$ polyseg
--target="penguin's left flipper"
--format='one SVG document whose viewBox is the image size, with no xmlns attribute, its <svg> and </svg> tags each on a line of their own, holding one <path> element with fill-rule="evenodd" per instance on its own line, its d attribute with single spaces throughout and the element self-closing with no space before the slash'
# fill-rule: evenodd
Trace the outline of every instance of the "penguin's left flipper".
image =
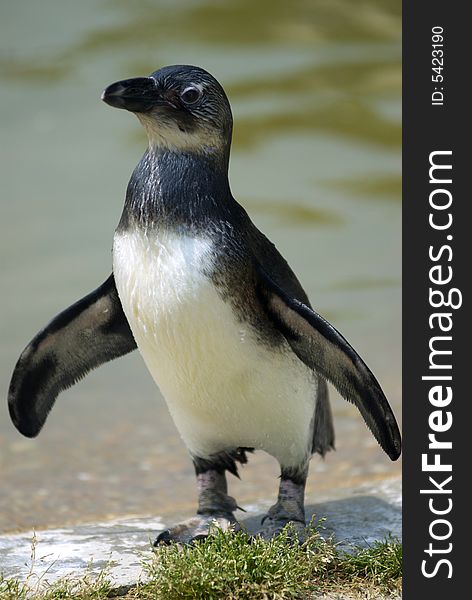
<svg viewBox="0 0 472 600">
<path fill-rule="evenodd" d="M 54 318 L 44 329 L 39 332 L 22 353 L 16 365 L 10 385 L 8 397 L 10 415 L 15 426 L 24 436 L 33 437 L 39 433 L 59 393 L 68 388 L 82 378 L 91 370 L 106 362 L 123 355 L 135 349 L 136 344 L 121 306 L 112 274 L 101 286 L 74 304 Z"/>
<path fill-rule="evenodd" d="M 295 354 L 310 368 L 320 374 L 333 384 L 343 397 L 357 406 L 367 425 L 383 449 L 393 461 L 401 454 L 401 437 L 395 418 L 386 398 L 377 380 L 364 362 L 343 336 L 327 321 L 302 302 L 286 293 L 268 274 L 261 266 L 256 265 L 256 276 L 259 296 L 267 313 L 276 327 L 284 336 Z"/>
</svg>

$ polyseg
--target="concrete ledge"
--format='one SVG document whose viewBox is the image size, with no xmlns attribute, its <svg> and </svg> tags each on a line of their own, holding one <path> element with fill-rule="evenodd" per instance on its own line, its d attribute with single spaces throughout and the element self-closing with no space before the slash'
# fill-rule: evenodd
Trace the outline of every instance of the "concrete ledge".
<svg viewBox="0 0 472 600">
<path fill-rule="evenodd" d="M 0 572 L 6 577 L 13 577 L 23 580 L 30 574 L 32 585 L 40 579 L 40 587 L 63 577 L 83 576 L 86 569 L 92 574 L 98 574 L 105 568 L 113 586 L 118 588 L 135 584 L 142 576 L 141 560 L 151 556 L 150 546 L 157 533 L 168 525 L 158 517 L 136 517 L 91 524 L 83 524 L 67 528 L 0 536 Z M 325 533 L 327 537 L 332 534 L 342 549 L 347 551 L 354 546 L 365 546 L 390 535 L 401 539 L 401 483 L 399 478 L 361 487 L 339 490 L 329 498 L 313 503 L 307 498 L 307 520 L 314 514 L 325 519 Z M 246 513 L 239 513 L 238 517 L 250 532 L 255 532 L 265 511 L 270 506 L 269 502 L 249 506 Z M 33 537 L 35 540 L 35 557 L 32 564 L 31 550 Z"/>
</svg>

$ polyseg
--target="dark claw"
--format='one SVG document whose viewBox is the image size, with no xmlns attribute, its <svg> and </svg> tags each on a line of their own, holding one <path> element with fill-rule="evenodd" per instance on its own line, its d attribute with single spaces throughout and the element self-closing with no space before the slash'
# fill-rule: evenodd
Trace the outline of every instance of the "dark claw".
<svg viewBox="0 0 472 600">
<path fill-rule="evenodd" d="M 203 541 L 207 539 L 208 535 L 206 534 L 197 534 L 191 539 L 190 544 L 193 545 L 197 542 Z"/>
<path fill-rule="evenodd" d="M 171 534 L 169 530 L 163 530 L 157 537 L 153 544 L 153 547 L 157 547 L 161 545 L 170 545 L 172 541 L 172 539 Z"/>
</svg>

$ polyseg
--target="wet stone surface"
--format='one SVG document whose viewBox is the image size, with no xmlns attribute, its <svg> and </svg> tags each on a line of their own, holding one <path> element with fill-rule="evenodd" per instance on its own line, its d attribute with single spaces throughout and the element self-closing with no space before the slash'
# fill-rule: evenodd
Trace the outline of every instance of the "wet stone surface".
<svg viewBox="0 0 472 600">
<path fill-rule="evenodd" d="M 81 525 L 67 528 L 0 536 L 0 572 L 6 577 L 14 577 L 23 580 L 30 574 L 32 584 L 41 577 L 40 585 L 44 586 L 63 577 L 83 576 L 86 571 L 98 575 L 104 568 L 114 587 L 131 586 L 143 577 L 141 562 L 151 556 L 151 544 L 157 532 L 172 524 L 157 517 L 146 517 L 118 518 L 112 521 Z M 390 535 L 401 539 L 401 481 L 397 478 L 383 481 L 375 485 L 341 489 L 329 497 L 307 498 L 306 516 L 308 520 L 314 515 L 318 518 L 325 518 L 323 534 L 327 537 L 333 535 L 342 550 L 348 551 L 355 546 L 365 546 Z M 250 534 L 257 531 L 262 516 L 271 502 L 260 502 L 247 508 L 248 512 L 237 515 Z M 35 555 L 32 565 L 32 549 L 34 537 Z"/>
</svg>

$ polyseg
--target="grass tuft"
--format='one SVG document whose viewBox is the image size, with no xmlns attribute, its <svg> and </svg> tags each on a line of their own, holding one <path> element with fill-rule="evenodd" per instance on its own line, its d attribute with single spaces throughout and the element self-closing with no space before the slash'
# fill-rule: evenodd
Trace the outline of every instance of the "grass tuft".
<svg viewBox="0 0 472 600">
<path fill-rule="evenodd" d="M 214 600 L 224 598 L 239 600 L 266 598 L 282 599 L 293 597 L 308 586 L 311 572 L 309 556 L 315 551 L 311 543 L 306 552 L 297 544 L 291 543 L 291 531 L 287 528 L 281 535 L 268 542 L 260 538 L 250 539 L 247 533 L 242 531 L 229 536 L 220 530 L 215 530 L 212 536 L 194 546 L 179 547 L 175 545 L 157 550 L 153 561 L 145 566 L 149 580 L 140 590 L 141 597 L 191 600 Z"/>
<path fill-rule="evenodd" d="M 356 578 L 369 581 L 373 585 L 384 586 L 388 586 L 390 582 L 400 580 L 402 576 L 402 544 L 393 538 L 389 538 L 386 540 L 376 542 L 369 547 L 364 549 L 359 549 L 352 555 L 346 555 L 341 560 L 341 564 L 343 568 L 344 574 L 348 581 Z"/>
<path fill-rule="evenodd" d="M 306 541 L 301 545 L 293 542 L 293 531 L 288 527 L 275 539 L 268 541 L 258 538 L 252 539 L 243 531 L 231 535 L 215 529 L 212 536 L 194 546 L 181 547 L 176 545 L 157 549 L 153 560 L 144 565 L 148 580 L 135 589 L 136 598 L 176 600 L 214 600 L 230 598 L 234 600 L 282 600 L 294 598 L 309 598 L 313 592 L 341 593 L 363 593 L 365 597 L 375 597 L 375 592 L 385 596 L 400 591 L 402 567 L 402 545 L 396 540 L 391 538 L 364 549 L 358 549 L 352 554 L 339 553 L 334 542 L 324 540 L 316 529 L 308 528 Z"/>
</svg>

